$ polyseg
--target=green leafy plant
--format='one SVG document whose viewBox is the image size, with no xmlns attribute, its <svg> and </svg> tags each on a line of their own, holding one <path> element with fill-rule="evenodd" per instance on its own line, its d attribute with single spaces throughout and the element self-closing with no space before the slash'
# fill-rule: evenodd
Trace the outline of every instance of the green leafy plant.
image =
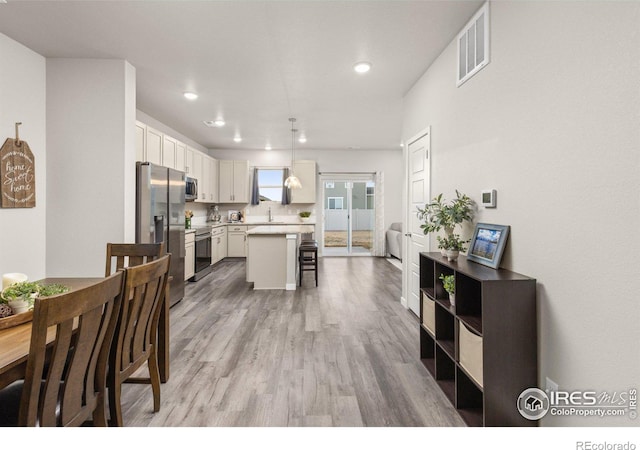
<svg viewBox="0 0 640 450">
<path fill-rule="evenodd" d="M 444 289 L 450 294 L 455 294 L 455 279 L 454 275 L 447 275 L 441 274 L 439 278 L 441 281 L 442 279 Z"/>
<path fill-rule="evenodd" d="M 310 211 L 303 211 L 299 213 L 299 217 L 303 218 L 307 218 L 310 217 L 311 213 Z"/>
<path fill-rule="evenodd" d="M 465 194 L 463 194 L 456 190 L 456 198 L 448 202 L 444 201 L 442 193 L 432 199 L 432 201 L 423 208 L 417 208 L 417 217 L 424 222 L 421 226 L 424 234 L 440 231 L 442 229 L 448 230 L 452 232 L 456 225 L 473 219 L 473 200 Z"/>
<path fill-rule="evenodd" d="M 459 235 L 455 234 L 451 234 L 453 235 L 443 237 L 439 236 L 437 238 L 438 244 L 438 248 L 446 250 L 455 250 L 463 252 L 466 250 L 465 244 L 469 243 L 471 240 L 462 240 Z"/>
<path fill-rule="evenodd" d="M 43 297 L 55 295 L 66 292 L 69 288 L 61 284 L 54 284 L 44 286 L 38 282 L 32 282 L 26 281 L 22 282 L 16 283 L 4 289 L 0 295 L 1 301 L 4 303 L 16 300 L 23 300 L 28 302 L 29 306 L 32 306 L 36 297 Z"/>
</svg>

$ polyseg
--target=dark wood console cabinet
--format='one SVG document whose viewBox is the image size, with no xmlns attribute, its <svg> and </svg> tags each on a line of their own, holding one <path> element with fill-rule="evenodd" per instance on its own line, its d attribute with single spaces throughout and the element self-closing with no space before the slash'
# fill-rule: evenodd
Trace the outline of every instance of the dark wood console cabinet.
<svg viewBox="0 0 640 450">
<path fill-rule="evenodd" d="M 537 426 L 537 421 L 530 421 L 521 416 L 517 409 L 517 399 L 521 392 L 528 388 L 537 386 L 537 339 L 536 280 L 504 269 L 493 269 L 467 260 L 463 255 L 455 262 L 450 262 L 439 253 L 420 253 L 420 346 L 421 360 L 466 423 L 471 426 Z M 455 275 L 455 306 L 452 306 L 439 278 L 441 274 Z"/>
</svg>

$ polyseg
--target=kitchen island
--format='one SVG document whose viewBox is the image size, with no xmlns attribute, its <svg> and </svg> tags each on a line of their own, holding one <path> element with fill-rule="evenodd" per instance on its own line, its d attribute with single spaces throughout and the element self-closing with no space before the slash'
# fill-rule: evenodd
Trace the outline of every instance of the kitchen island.
<svg viewBox="0 0 640 450">
<path fill-rule="evenodd" d="M 247 257 L 246 270 L 247 282 L 254 282 L 254 289 L 277 289 L 296 290 L 298 266 L 297 259 L 297 252 L 301 234 L 312 233 L 316 230 L 313 225 L 265 225 L 251 228 L 247 232 Z"/>
</svg>

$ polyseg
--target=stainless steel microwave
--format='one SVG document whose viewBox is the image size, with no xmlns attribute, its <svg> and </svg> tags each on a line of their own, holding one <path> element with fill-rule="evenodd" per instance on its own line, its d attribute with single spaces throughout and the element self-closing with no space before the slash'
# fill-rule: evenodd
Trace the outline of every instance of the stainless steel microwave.
<svg viewBox="0 0 640 450">
<path fill-rule="evenodd" d="M 187 202 L 196 200 L 198 195 L 197 183 L 197 179 L 186 176 L 185 181 L 185 200 Z"/>
</svg>

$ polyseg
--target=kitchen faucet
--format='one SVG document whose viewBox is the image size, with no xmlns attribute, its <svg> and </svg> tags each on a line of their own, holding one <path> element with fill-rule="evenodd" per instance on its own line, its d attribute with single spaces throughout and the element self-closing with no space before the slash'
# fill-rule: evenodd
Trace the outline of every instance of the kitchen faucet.
<svg viewBox="0 0 640 450">
<path fill-rule="evenodd" d="M 272 222 L 273 220 L 271 208 L 270 206 L 268 209 L 268 222 Z"/>
</svg>

